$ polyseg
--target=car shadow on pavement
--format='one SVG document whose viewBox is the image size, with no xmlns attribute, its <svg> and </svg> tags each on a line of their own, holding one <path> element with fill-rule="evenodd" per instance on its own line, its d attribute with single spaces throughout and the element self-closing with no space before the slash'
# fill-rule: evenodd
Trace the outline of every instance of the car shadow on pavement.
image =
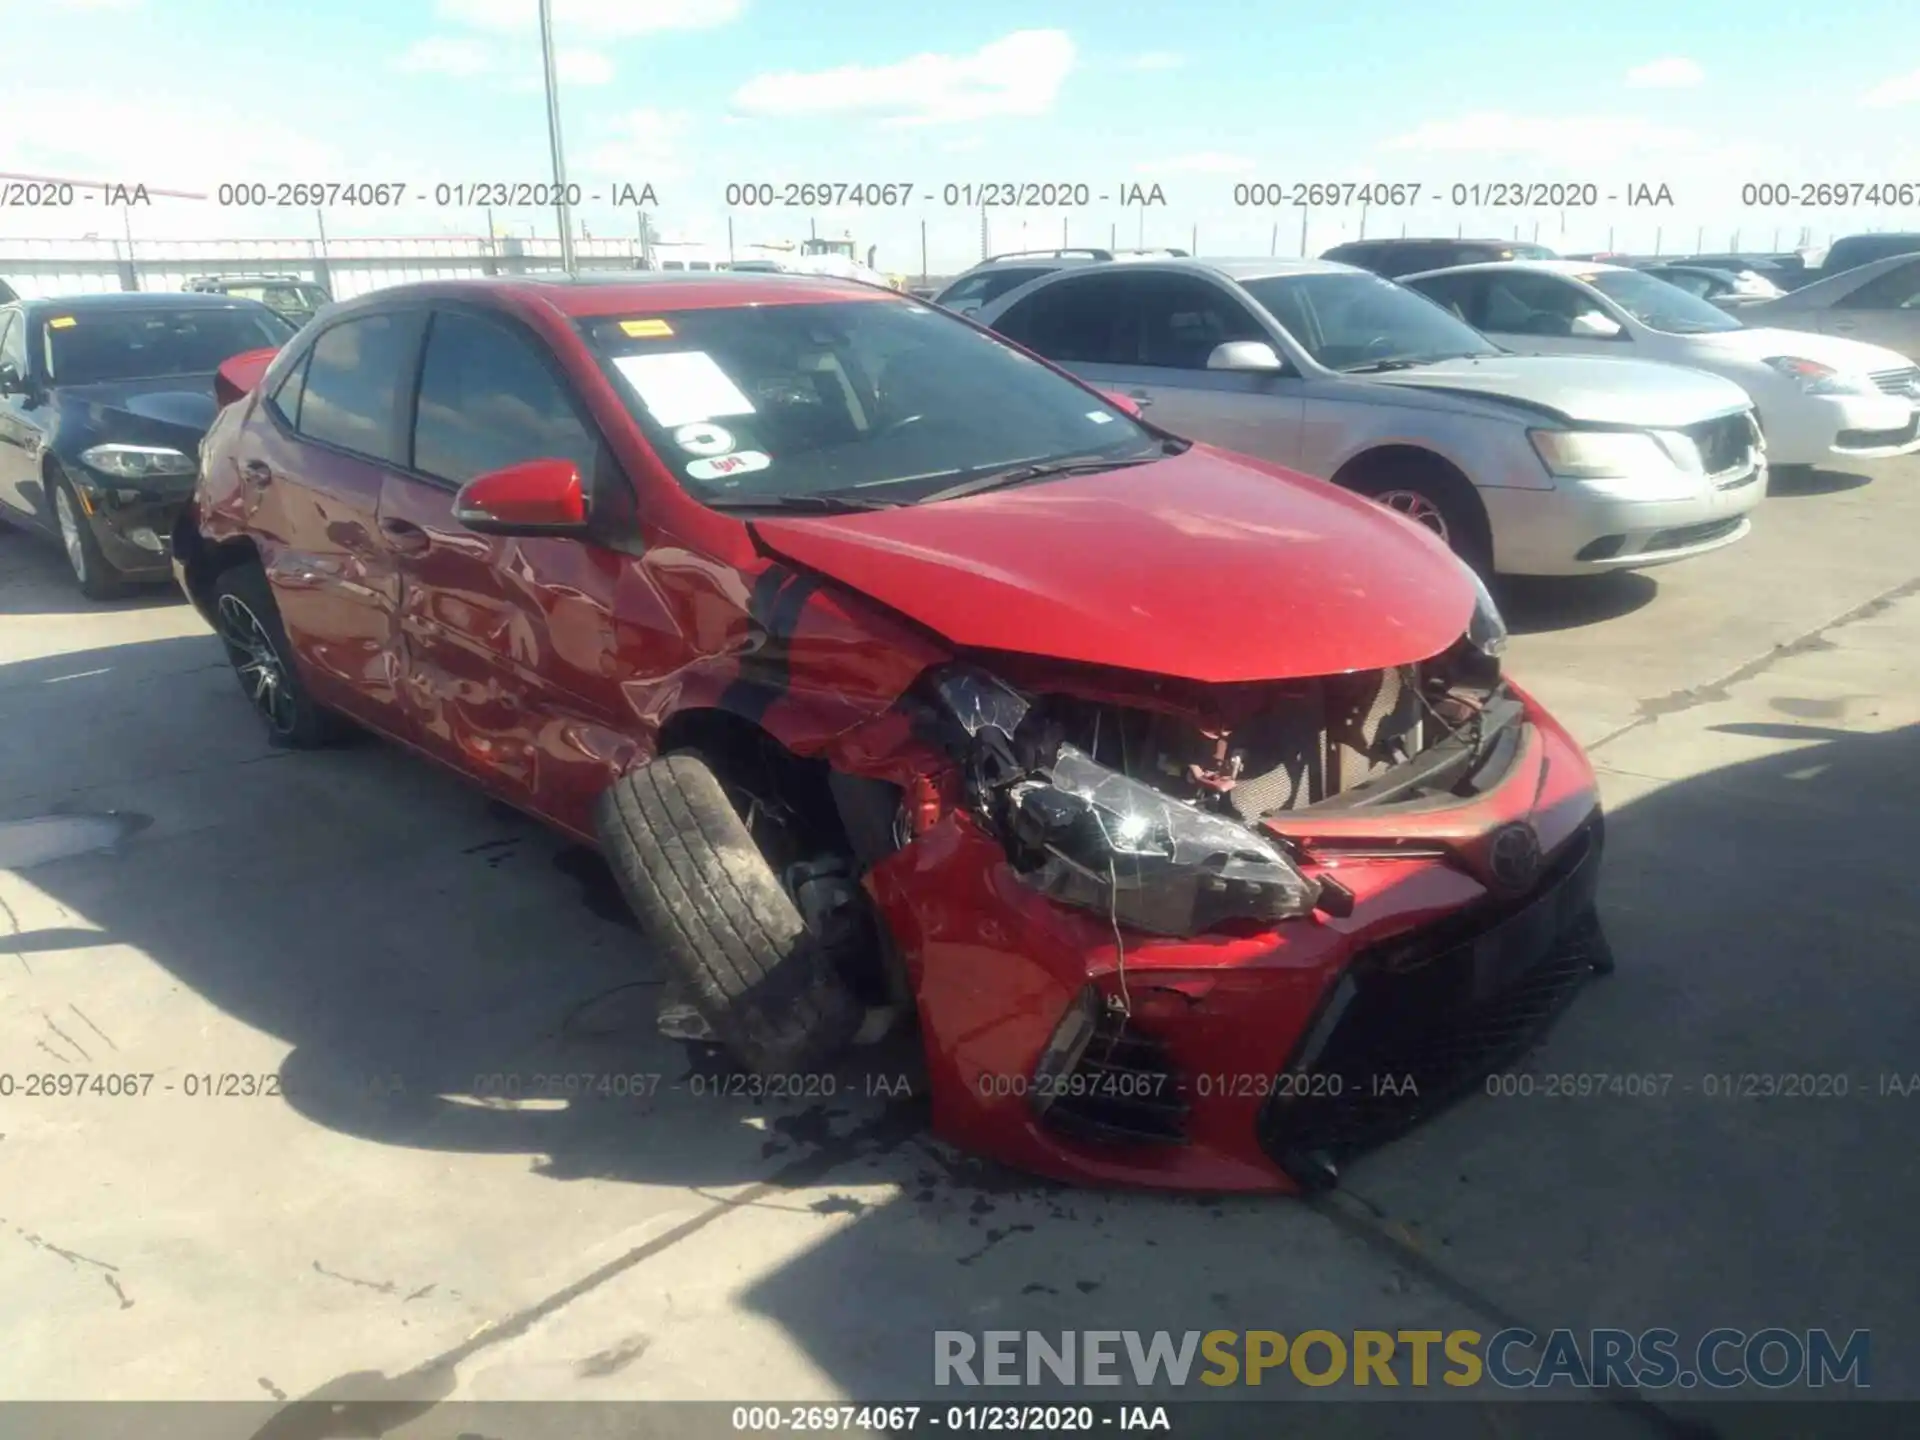
<svg viewBox="0 0 1920 1440">
<path fill-rule="evenodd" d="M 734 1092 L 652 1027 L 659 965 L 579 848 L 489 801 L 460 780 L 383 743 L 301 755 L 265 748 L 210 635 L 0 665 L 0 707 L 36 750 L 0 757 L 4 794 L 25 795 L 35 774 L 73 782 L 7 807 L 7 816 L 137 811 L 149 823 L 116 848 L 35 864 L 24 877 L 67 913 L 65 923 L 25 924 L 18 946 L 38 967 L 73 951 L 75 921 L 143 953 L 210 1005 L 292 1047 L 279 1071 L 286 1104 L 314 1123 L 377 1144 L 451 1153 L 532 1155 L 542 1176 L 750 1190 L 716 1205 L 794 1206 L 797 1192 L 823 1232 L 743 1292 L 844 1394 L 901 1395 L 927 1391 L 935 1326 L 1184 1329 L 1314 1326 L 1432 1321 L 1436 1288 L 1485 1331 L 1514 1314 L 1541 1328 L 1665 1325 L 1696 1334 L 1718 1324 L 1873 1327 L 1881 1391 L 1920 1394 L 1915 1376 L 1890 1362 L 1920 1331 L 1905 1242 L 1920 1196 L 1911 1102 L 1869 1095 L 1880 1076 L 1920 1069 L 1920 972 L 1906 962 L 1917 927 L 1910 861 L 1920 834 L 1920 726 L 1872 735 L 1783 724 L 1800 747 L 1648 789 L 1612 811 L 1601 902 L 1620 967 L 1579 999 L 1527 1071 L 1676 1076 L 1663 1098 L 1584 1103 L 1474 1096 L 1351 1170 L 1337 1226 L 1286 1200 L 1075 1192 L 963 1157 L 930 1140 L 900 1051 L 860 1054 L 809 1094 L 775 1099 Z M 1698 1093 L 1704 1077 L 1851 1071 L 1855 1099 L 1764 1104 Z M 169 1052 L 164 1034 L 115 1060 L 141 1069 L 222 1068 L 218 1055 Z M 1353 1254 L 1373 1257 L 1378 1275 L 1352 1294 Z M 568 1076 L 616 1082 L 570 1092 Z"/>
<path fill-rule="evenodd" d="M 1510 632 L 1520 636 L 1581 628 L 1630 615 L 1653 601 L 1659 593 L 1659 581 L 1645 572 L 1619 571 L 1572 577 L 1500 576 L 1492 588 Z"/>
<path fill-rule="evenodd" d="M 1873 477 L 1855 472 L 1830 470 L 1813 467 L 1780 467 L 1768 474 L 1767 499 L 1792 499 L 1818 497 L 1857 489 L 1873 484 Z"/>
<path fill-rule="evenodd" d="M 138 610 L 185 604 L 185 597 L 168 580 L 140 585 L 111 600 L 91 601 L 82 595 L 56 542 L 26 532 L 17 522 L 0 523 L 0 615 L 66 614 Z"/>
</svg>

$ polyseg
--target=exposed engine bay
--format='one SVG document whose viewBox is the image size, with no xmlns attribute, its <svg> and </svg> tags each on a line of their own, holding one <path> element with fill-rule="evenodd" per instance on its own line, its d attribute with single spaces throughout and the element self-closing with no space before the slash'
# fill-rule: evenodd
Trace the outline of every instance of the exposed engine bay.
<svg viewBox="0 0 1920 1440">
<path fill-rule="evenodd" d="M 947 746 L 963 763 L 968 804 L 1001 838 L 1017 873 L 1055 900 L 1105 914 L 1114 922 L 1165 935 L 1194 935 L 1238 921 L 1265 924 L 1322 910 L 1342 914 L 1340 886 L 1304 877 L 1287 840 L 1258 823 L 1264 818 L 1325 804 L 1402 802 L 1465 786 L 1519 710 L 1503 696 L 1497 663 L 1464 645 L 1422 665 L 1216 690 L 1204 704 L 1124 703 L 1064 693 L 1029 694 L 986 670 L 957 665 L 937 673 L 934 692 L 958 731 Z"/>
</svg>

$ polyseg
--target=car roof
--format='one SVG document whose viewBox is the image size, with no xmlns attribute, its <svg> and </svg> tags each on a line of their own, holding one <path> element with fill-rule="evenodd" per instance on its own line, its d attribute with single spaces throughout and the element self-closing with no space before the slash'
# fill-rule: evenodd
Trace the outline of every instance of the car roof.
<svg viewBox="0 0 1920 1440">
<path fill-rule="evenodd" d="M 260 307 L 260 302 L 219 294 L 185 291 L 138 291 L 134 292 L 91 292 L 65 296 L 38 297 L 22 302 L 31 309 L 58 309 L 70 313 L 106 312 L 116 310 L 151 309 L 239 309 Z"/>
<path fill-rule="evenodd" d="M 888 299 L 921 303 L 880 285 L 837 276 L 790 272 L 745 274 L 731 271 L 616 271 L 427 281 L 382 288 L 347 303 L 343 310 L 364 308 L 365 303 L 418 299 L 494 299 L 545 306 L 570 318 L 596 318 L 645 310 L 732 309 L 758 303 L 793 303 Z"/>
<path fill-rule="evenodd" d="M 1589 262 L 1559 259 L 1516 259 L 1507 261 L 1483 262 L 1403 275 L 1399 280 L 1408 281 L 1437 275 L 1487 272 L 1496 273 L 1526 270 L 1577 277 L 1600 272 L 1627 272 L 1638 268 L 1603 262 Z"/>
<path fill-rule="evenodd" d="M 1450 237 L 1383 237 L 1375 239 L 1355 240 L 1341 243 L 1330 248 L 1329 253 L 1335 251 L 1362 248 L 1457 246 L 1509 246 L 1530 242 L 1521 242 L 1491 238 L 1471 237 L 1458 238 Z"/>
</svg>

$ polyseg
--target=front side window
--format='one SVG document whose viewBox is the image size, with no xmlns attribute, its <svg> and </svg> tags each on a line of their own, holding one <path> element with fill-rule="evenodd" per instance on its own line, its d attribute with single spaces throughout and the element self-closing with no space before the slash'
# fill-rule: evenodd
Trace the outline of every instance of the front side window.
<svg viewBox="0 0 1920 1440">
<path fill-rule="evenodd" d="M 1713 276 L 1697 271 L 1664 271 L 1656 273 L 1655 277 L 1698 298 L 1707 298 L 1723 287 Z"/>
<path fill-rule="evenodd" d="M 691 493 L 705 502 L 734 506 L 806 495 L 835 495 L 904 504 L 966 478 L 1034 463 L 1128 458 L 1159 452 L 1160 440 L 1102 399 L 993 337 L 921 302 L 878 298 L 701 309 L 582 321 L 581 327 L 653 448 Z"/>
<path fill-rule="evenodd" d="M 1501 354 L 1500 348 L 1437 304 L 1410 290 L 1374 274 L 1323 272 L 1243 279 L 1239 282 L 1316 362 L 1329 369 L 1357 372 L 1403 367 L 1457 357 Z"/>
<path fill-rule="evenodd" d="M 1142 364 L 1152 367 L 1204 370 L 1217 345 L 1234 341 L 1268 341 L 1267 334 L 1250 312 L 1222 288 L 1194 276 L 1143 275 L 1138 285 L 1144 338 Z"/>
<path fill-rule="evenodd" d="M 1434 301 L 1463 322 L 1479 329 L 1489 328 L 1482 321 L 1488 277 L 1483 273 L 1442 274 L 1401 282 Z"/>
<path fill-rule="evenodd" d="M 43 329 L 46 372 L 51 382 L 61 386 L 211 373 L 235 354 L 282 345 L 295 331 L 283 320 L 262 307 L 201 306 L 172 309 L 156 306 L 117 307 L 50 314 Z"/>
<path fill-rule="evenodd" d="M 485 472 L 537 459 L 559 458 L 572 460 L 587 483 L 593 478 L 599 445 L 550 369 L 526 341 L 493 323 L 449 310 L 433 316 L 423 359 L 413 437 L 413 469 L 459 485 Z"/>
<path fill-rule="evenodd" d="M 395 438 L 400 397 L 405 389 L 403 376 L 413 353 L 418 321 L 410 312 L 361 316 L 329 327 L 316 339 L 307 362 L 304 391 L 300 400 L 298 430 L 305 437 L 387 462 L 403 463 Z"/>
<path fill-rule="evenodd" d="M 1638 271 L 1621 269 L 1595 272 L 1581 276 L 1586 282 L 1648 328 L 1676 335 L 1718 333 L 1743 329 L 1741 322 L 1706 301 L 1653 276 Z"/>
</svg>

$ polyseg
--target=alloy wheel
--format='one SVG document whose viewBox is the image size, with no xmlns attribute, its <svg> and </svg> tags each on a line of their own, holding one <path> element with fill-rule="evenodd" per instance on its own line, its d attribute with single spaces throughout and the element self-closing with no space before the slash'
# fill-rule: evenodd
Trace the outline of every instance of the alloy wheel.
<svg viewBox="0 0 1920 1440">
<path fill-rule="evenodd" d="M 79 518 L 76 514 L 69 490 L 64 484 L 54 486 L 54 502 L 57 521 L 64 547 L 72 569 L 77 579 L 84 583 L 88 579 L 87 562 Z"/>
<path fill-rule="evenodd" d="M 1451 543 L 1451 536 L 1444 514 L 1431 498 L 1416 490 L 1388 490 L 1375 495 L 1376 502 L 1427 528 L 1444 541 Z"/>
<path fill-rule="evenodd" d="M 252 704 L 276 734 L 290 734 L 296 722 L 296 702 L 290 675 L 264 625 L 242 599 L 230 593 L 221 595 L 217 609 L 218 633 Z"/>
</svg>

